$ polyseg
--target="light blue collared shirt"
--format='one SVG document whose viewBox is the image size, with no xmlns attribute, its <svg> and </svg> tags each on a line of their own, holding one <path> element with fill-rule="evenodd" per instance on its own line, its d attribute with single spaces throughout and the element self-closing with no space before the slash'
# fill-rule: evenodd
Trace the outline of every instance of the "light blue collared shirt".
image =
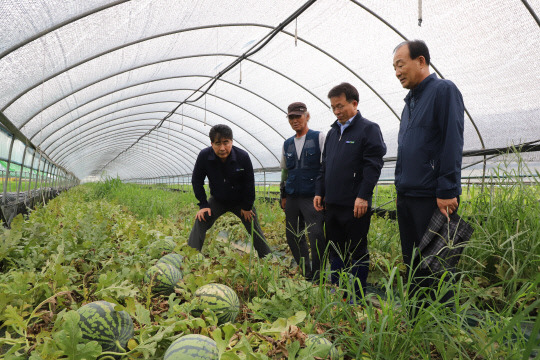
<svg viewBox="0 0 540 360">
<path fill-rule="evenodd" d="M 343 134 L 344 130 L 351 124 L 352 120 L 356 115 L 355 113 L 355 116 L 351 117 L 345 124 L 341 124 L 338 120 L 338 125 L 339 125 L 341 130 L 341 134 Z"/>
</svg>

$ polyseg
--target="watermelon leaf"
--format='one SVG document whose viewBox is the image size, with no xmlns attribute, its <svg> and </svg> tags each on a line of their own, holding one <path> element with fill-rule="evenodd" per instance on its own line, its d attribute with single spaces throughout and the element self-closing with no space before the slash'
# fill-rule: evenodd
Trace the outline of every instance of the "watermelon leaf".
<svg viewBox="0 0 540 360">
<path fill-rule="evenodd" d="M 95 360 L 102 352 L 101 346 L 95 341 L 91 341 L 82 345 L 82 332 L 78 325 L 81 316 L 75 311 L 70 311 L 63 316 L 64 321 L 61 332 L 56 333 L 54 337 L 61 349 L 69 360 Z"/>
<path fill-rule="evenodd" d="M 237 355 L 232 352 L 226 352 L 221 355 L 220 360 L 241 360 L 241 358 Z"/>
<path fill-rule="evenodd" d="M 297 341 L 295 341 L 288 345 L 287 346 L 288 355 L 288 359 L 296 359 L 296 355 L 300 349 L 300 343 Z"/>
<path fill-rule="evenodd" d="M 140 324 L 149 325 L 151 324 L 150 311 L 140 304 L 138 302 L 136 305 L 136 319 Z"/>
<path fill-rule="evenodd" d="M 223 354 L 228 346 L 229 346 L 230 340 L 233 337 L 237 330 L 235 326 L 229 323 L 228 323 L 221 328 L 217 328 L 212 333 L 211 331 L 212 338 L 216 341 L 219 353 Z"/>
<path fill-rule="evenodd" d="M 304 311 L 298 311 L 292 316 L 287 319 L 287 327 L 291 325 L 297 325 L 306 319 L 306 312 Z"/>
<path fill-rule="evenodd" d="M 157 348 L 158 343 L 162 341 L 164 338 L 168 338 L 174 334 L 174 324 L 166 327 L 159 327 L 157 333 L 147 338 L 143 338 L 148 334 L 144 334 L 138 339 L 141 341 L 137 346 L 132 349 L 130 349 L 129 353 L 136 357 L 137 354 L 142 354 L 145 359 L 155 355 Z"/>
<path fill-rule="evenodd" d="M 23 317 L 29 314 L 27 311 L 23 311 L 22 315 L 18 313 L 18 308 L 13 307 L 12 305 L 8 305 L 5 309 L 2 317 L 5 319 L 3 325 L 7 326 L 11 325 L 12 327 L 19 335 L 23 336 L 25 335 L 22 329 L 26 329 L 26 324 Z"/>
</svg>

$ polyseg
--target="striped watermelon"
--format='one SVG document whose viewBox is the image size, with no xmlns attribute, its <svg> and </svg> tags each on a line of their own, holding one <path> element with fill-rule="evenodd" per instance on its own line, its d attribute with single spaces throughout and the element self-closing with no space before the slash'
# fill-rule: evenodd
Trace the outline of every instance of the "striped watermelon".
<svg viewBox="0 0 540 360">
<path fill-rule="evenodd" d="M 182 278 L 182 274 L 180 270 L 168 264 L 158 262 L 157 264 L 149 268 L 145 274 L 144 278 L 144 282 L 148 284 L 152 283 L 152 292 L 158 294 L 162 294 L 169 295 L 175 291 L 175 287 L 178 281 Z"/>
<path fill-rule="evenodd" d="M 148 254 L 153 258 L 160 258 L 163 252 L 172 252 L 175 248 L 177 244 L 172 237 L 167 237 L 165 238 L 156 240 L 148 245 L 147 250 Z"/>
<path fill-rule="evenodd" d="M 96 301 L 83 306 L 77 310 L 80 316 L 79 326 L 82 332 L 83 339 L 90 341 L 95 340 L 101 345 L 102 351 L 123 352 L 127 351 L 127 343 L 134 335 L 134 325 L 132 320 L 127 312 L 114 310 L 115 305 L 106 301 Z"/>
<path fill-rule="evenodd" d="M 217 316 L 219 324 L 221 324 L 234 321 L 238 314 L 240 309 L 240 303 L 237 294 L 228 286 L 221 284 L 214 283 L 201 286 L 194 294 L 193 302 L 195 306 L 193 312 L 195 316 L 200 315 L 204 309 L 211 309 Z"/>
<path fill-rule="evenodd" d="M 179 254 L 174 253 L 170 253 L 162 257 L 158 260 L 158 263 L 165 263 L 171 265 L 176 268 L 180 270 L 181 270 L 183 262 L 183 256 Z"/>
<path fill-rule="evenodd" d="M 323 335 L 309 334 L 305 342 L 306 347 L 312 351 L 316 351 L 317 356 L 324 358 L 328 358 L 332 360 L 337 360 L 340 358 L 338 349 L 334 346 L 332 342 L 324 337 Z"/>
<path fill-rule="evenodd" d="M 219 355 L 217 345 L 213 339 L 202 335 L 191 334 L 183 336 L 172 343 L 167 350 L 163 360 L 219 360 Z"/>
</svg>

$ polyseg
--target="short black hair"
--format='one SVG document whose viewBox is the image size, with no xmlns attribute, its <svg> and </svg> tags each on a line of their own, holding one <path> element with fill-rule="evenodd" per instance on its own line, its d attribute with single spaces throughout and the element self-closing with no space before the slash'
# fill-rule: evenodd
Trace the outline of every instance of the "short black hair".
<svg viewBox="0 0 540 360">
<path fill-rule="evenodd" d="M 401 43 L 394 49 L 394 54 L 401 46 L 407 45 L 410 53 L 410 58 L 414 60 L 420 56 L 424 57 L 427 65 L 430 66 L 430 57 L 429 50 L 425 42 L 421 40 L 408 40 L 410 41 L 405 41 Z"/>
<path fill-rule="evenodd" d="M 354 86 L 349 83 L 344 82 L 334 87 L 329 91 L 328 96 L 329 99 L 333 97 L 338 97 L 342 95 L 340 94 L 344 94 L 347 101 L 350 103 L 355 99 L 358 103 L 359 101 L 359 94 L 357 90 Z"/>
<path fill-rule="evenodd" d="M 212 143 L 222 139 L 228 139 L 233 140 L 233 134 L 232 130 L 229 126 L 222 124 L 219 124 L 215 125 L 210 129 L 209 136 Z"/>
</svg>

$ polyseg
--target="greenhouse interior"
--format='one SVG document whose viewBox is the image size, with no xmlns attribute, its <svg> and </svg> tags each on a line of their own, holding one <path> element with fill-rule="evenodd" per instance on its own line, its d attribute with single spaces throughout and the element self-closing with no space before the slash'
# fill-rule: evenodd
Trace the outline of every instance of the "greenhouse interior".
<svg viewBox="0 0 540 360">
<path fill-rule="evenodd" d="M 540 0 L 409 1 L 345 0 L 90 0 L 0 0 L 0 213 L 3 226 L 0 261 L 0 358 L 11 359 L 466 359 L 534 359 L 540 351 Z M 305 269 L 292 254 L 285 236 L 289 229 L 279 201 L 285 142 L 296 134 L 291 128 L 289 105 L 301 101 L 309 112 L 309 129 L 328 135 L 337 118 L 329 91 L 341 83 L 350 83 L 358 90 L 360 115 L 379 126 L 386 149 L 371 205 L 373 213 L 369 233 L 369 274 L 359 303 L 351 303 L 356 278 L 344 271 L 337 286 L 323 268 L 319 282 L 303 279 Z M 448 282 L 440 281 L 437 294 L 453 289 L 452 310 L 437 299 L 418 312 L 409 270 L 403 260 L 396 211 L 396 168 L 400 127 L 409 91 L 397 79 L 394 59 L 401 43 L 416 39 L 424 41 L 430 52 L 429 73 L 452 82 L 463 97 L 463 140 L 459 213 L 475 230 Z M 199 210 L 192 186 L 195 167 L 201 152 L 212 145 L 209 130 L 220 123 L 232 129 L 234 146 L 246 152 L 253 166 L 257 215 L 273 255 L 258 259 L 254 254 L 254 227 L 242 226 L 243 219 L 228 212 L 208 231 L 203 249 L 192 249 L 190 235 Z M 232 288 L 238 312 L 225 315 L 201 305 L 198 287 L 218 283 Z M 179 274 L 167 295 L 155 293 L 148 269 L 170 254 L 179 254 Z M 105 313 L 108 317 L 97 332 L 90 317 Z M 308 228 L 296 228 L 298 238 L 311 241 Z M 202 349 L 199 355 L 188 355 L 189 348 Z M 340 291 L 350 296 L 341 300 Z"/>
</svg>

